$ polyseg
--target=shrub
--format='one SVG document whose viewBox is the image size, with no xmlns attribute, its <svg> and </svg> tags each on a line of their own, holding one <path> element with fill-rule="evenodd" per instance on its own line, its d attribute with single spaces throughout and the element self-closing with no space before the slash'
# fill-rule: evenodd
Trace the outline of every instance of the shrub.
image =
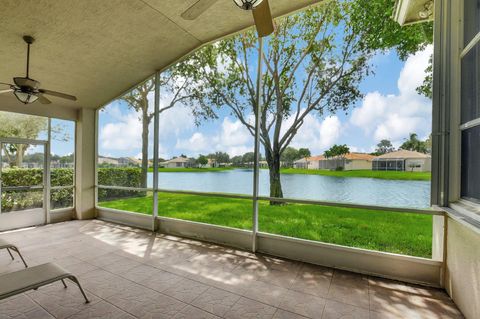
<svg viewBox="0 0 480 319">
<path fill-rule="evenodd" d="M 99 185 L 134 187 L 142 187 L 141 172 L 141 168 L 99 168 L 98 173 L 98 179 Z M 43 192 L 39 191 L 21 191 L 3 191 L 1 200 L 3 212 L 41 207 L 43 202 Z M 7 168 L 2 170 L 2 186 L 6 187 L 23 186 L 34 186 L 43 184 L 43 173 L 42 169 Z M 51 209 L 53 209 L 73 206 L 73 202 L 74 198 L 73 189 L 61 189 L 55 190 L 51 189 Z M 74 170 L 70 168 L 51 169 L 51 186 L 72 186 L 74 182 Z M 136 192 L 121 190 L 111 190 L 99 189 L 99 201 L 129 197 L 146 196 L 146 192 Z"/>
<path fill-rule="evenodd" d="M 98 168 L 98 181 L 99 185 L 110 186 L 118 186 L 138 188 L 142 187 L 141 169 L 137 167 L 127 167 L 123 168 Z M 130 197 L 137 197 L 146 196 L 146 192 L 122 190 L 103 189 L 99 189 L 98 194 L 98 200 L 102 201 Z"/>
</svg>

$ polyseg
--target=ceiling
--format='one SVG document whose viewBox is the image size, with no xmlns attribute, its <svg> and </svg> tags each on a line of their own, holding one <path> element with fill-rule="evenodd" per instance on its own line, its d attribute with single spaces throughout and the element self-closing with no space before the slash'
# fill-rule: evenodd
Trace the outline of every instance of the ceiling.
<svg viewBox="0 0 480 319">
<path fill-rule="evenodd" d="M 53 107 L 67 107 L 76 109 L 84 107 L 95 109 L 103 106 L 159 70 L 163 69 L 204 44 L 252 26 L 253 20 L 251 13 L 241 10 L 230 0 L 219 0 L 216 4 L 194 21 L 183 20 L 179 15 L 198 0 L 34 0 L 3 0 L 0 15 L 0 82 L 12 82 L 13 76 L 25 76 L 26 46 L 22 39 L 22 35 L 31 35 L 37 38 L 31 49 L 30 77 L 41 82 L 41 87 L 74 95 L 79 99 L 75 102 L 51 97 Z M 320 0 L 270 0 L 273 16 L 278 17 L 320 2 Z M 13 103 L 19 103 L 9 94 L 1 94 L 0 99 L 0 106 L 8 104 L 11 108 Z"/>
</svg>

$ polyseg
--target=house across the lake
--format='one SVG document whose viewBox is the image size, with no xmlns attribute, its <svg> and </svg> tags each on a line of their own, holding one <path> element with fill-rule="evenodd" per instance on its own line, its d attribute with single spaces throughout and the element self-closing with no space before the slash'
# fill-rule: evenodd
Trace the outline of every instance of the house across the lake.
<svg viewBox="0 0 480 319">
<path fill-rule="evenodd" d="M 403 150 L 398 150 L 400 151 L 391 152 L 377 157 L 373 162 L 373 170 L 400 171 L 431 172 L 431 156 L 429 155 L 413 151 Z"/>
<path fill-rule="evenodd" d="M 372 162 L 375 157 L 369 154 L 363 153 L 356 153 L 352 152 L 343 156 L 339 156 L 330 158 L 327 158 L 323 156 L 319 156 L 311 157 L 303 160 L 296 161 L 294 164 L 296 168 L 320 169 L 333 170 L 343 169 L 344 170 L 372 170 Z"/>
<path fill-rule="evenodd" d="M 195 164 L 194 160 L 188 158 L 182 157 L 177 157 L 167 161 L 165 161 L 159 165 L 165 168 L 189 168 L 194 166 Z"/>
</svg>

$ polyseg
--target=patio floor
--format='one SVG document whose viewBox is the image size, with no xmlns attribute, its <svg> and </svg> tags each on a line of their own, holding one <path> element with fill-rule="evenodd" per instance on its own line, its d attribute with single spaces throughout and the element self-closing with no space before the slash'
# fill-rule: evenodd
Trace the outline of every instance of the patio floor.
<svg viewBox="0 0 480 319">
<path fill-rule="evenodd" d="M 284 260 L 191 240 L 158 234 L 96 220 L 86 221 L 74 221 L 0 234 L 1 238 L 17 243 L 27 262 L 31 265 L 54 261 L 77 275 L 91 300 L 91 304 L 85 304 L 79 291 L 73 283 L 66 289 L 59 283 L 0 301 L 0 318 L 226 318 L 455 318 L 462 318 L 461 314 L 445 292 L 438 290 L 291 261 Z M 0 274 L 23 268 L 19 260 L 11 261 L 7 251 L 0 251 Z"/>
</svg>

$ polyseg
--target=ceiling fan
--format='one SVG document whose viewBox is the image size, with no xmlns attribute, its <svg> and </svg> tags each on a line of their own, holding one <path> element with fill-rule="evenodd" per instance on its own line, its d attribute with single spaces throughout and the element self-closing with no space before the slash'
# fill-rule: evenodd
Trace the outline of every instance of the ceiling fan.
<svg viewBox="0 0 480 319">
<path fill-rule="evenodd" d="M 274 30 L 274 25 L 268 0 L 233 0 L 237 6 L 245 10 L 250 10 L 253 12 L 253 16 L 257 31 L 260 37 L 264 37 L 270 35 Z M 184 20 L 194 20 L 216 3 L 219 0 L 199 0 L 180 15 Z"/>
<path fill-rule="evenodd" d="M 47 98 L 43 95 L 49 95 L 58 97 L 74 101 L 78 99 L 74 96 L 49 90 L 39 88 L 41 82 L 29 78 L 30 46 L 35 40 L 32 36 L 24 36 L 23 39 L 27 44 L 27 54 L 26 77 L 14 77 L 13 80 L 14 84 L 4 83 L 0 82 L 0 84 L 7 85 L 11 88 L 4 90 L 0 90 L 0 94 L 12 92 L 16 97 L 19 101 L 25 104 L 29 104 L 34 102 L 38 100 L 41 104 L 49 104 L 52 102 Z"/>
</svg>

